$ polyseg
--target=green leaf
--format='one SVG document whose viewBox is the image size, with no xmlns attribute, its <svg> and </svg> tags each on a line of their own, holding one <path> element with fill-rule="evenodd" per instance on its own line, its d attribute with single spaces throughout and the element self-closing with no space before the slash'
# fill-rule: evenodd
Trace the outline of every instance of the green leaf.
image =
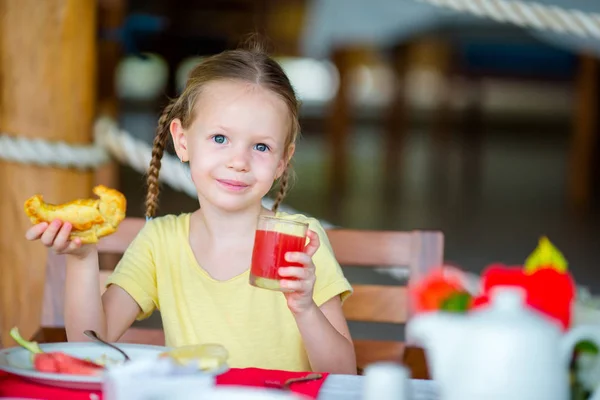
<svg viewBox="0 0 600 400">
<path fill-rule="evenodd" d="M 10 332 L 10 335 L 19 345 L 32 353 L 36 354 L 43 353 L 42 349 L 39 346 L 37 342 L 33 342 L 27 341 L 21 337 L 21 336 L 17 327 L 13 327 Z"/>
<path fill-rule="evenodd" d="M 599 353 L 599 349 L 598 348 L 593 342 L 585 340 L 578 342 L 575 347 L 575 352 L 579 353 L 580 352 L 593 354 L 595 355 Z"/>
<path fill-rule="evenodd" d="M 471 295 L 467 292 L 458 292 L 451 295 L 442 302 L 440 309 L 443 311 L 459 313 L 467 311 L 469 307 L 471 300 Z"/>
</svg>

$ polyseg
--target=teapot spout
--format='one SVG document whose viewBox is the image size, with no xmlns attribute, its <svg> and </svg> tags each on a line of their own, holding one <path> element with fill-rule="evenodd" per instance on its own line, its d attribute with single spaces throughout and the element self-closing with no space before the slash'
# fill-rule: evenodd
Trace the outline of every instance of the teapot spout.
<svg viewBox="0 0 600 400">
<path fill-rule="evenodd" d="M 458 347 L 458 342 L 461 337 L 464 327 L 464 319 L 455 314 L 440 312 L 433 312 L 414 316 L 406 325 L 406 338 L 407 344 L 422 347 L 425 351 L 428 366 L 433 379 L 443 384 L 447 379 L 448 374 L 452 371 L 453 359 L 453 354 Z M 463 320 L 463 324 L 459 323 Z"/>
</svg>

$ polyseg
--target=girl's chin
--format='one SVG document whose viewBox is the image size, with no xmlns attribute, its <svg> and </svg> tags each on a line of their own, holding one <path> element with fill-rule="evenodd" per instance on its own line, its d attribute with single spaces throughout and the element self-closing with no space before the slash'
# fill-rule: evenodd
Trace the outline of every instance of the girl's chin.
<svg viewBox="0 0 600 400">
<path fill-rule="evenodd" d="M 248 196 L 222 195 L 217 196 L 205 196 L 200 202 L 201 208 L 204 204 L 209 203 L 213 207 L 226 212 L 239 212 L 256 208 L 257 204 L 262 204 L 262 197 L 256 198 Z"/>
</svg>

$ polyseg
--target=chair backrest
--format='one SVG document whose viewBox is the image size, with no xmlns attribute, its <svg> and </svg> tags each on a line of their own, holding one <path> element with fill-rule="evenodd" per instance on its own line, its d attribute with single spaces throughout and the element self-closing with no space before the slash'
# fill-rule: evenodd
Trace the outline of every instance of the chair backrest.
<svg viewBox="0 0 600 400">
<path fill-rule="evenodd" d="M 431 232 L 417 231 L 409 232 L 330 229 L 327 233 L 338 262 L 345 267 L 352 266 L 370 268 L 407 268 L 410 277 L 418 277 L 426 273 L 429 268 L 443 264 L 443 256 L 444 238 L 442 232 Z M 348 321 L 381 322 L 401 324 L 406 322 L 411 313 L 406 287 L 397 285 L 371 285 L 353 284 L 354 294 L 347 299 L 342 308 Z M 65 261 L 63 256 L 49 252 L 46 273 L 46 279 L 42 317 L 42 326 L 49 327 L 64 326 L 64 299 Z M 386 360 L 401 361 L 404 347 L 402 341 L 388 341 L 354 340 L 358 366 L 360 370 L 372 362 Z M 102 239 L 98 245 L 98 250 L 101 255 L 112 254 L 122 254 L 146 222 L 139 218 L 126 218 L 121 224 L 117 232 Z M 131 328 L 120 341 L 125 342 L 139 342 L 155 344 L 164 344 L 164 335 L 152 330 L 141 330 Z M 103 284 L 112 270 L 100 270 L 100 284 Z"/>
<path fill-rule="evenodd" d="M 443 258 L 443 234 L 439 232 L 414 231 L 410 232 L 333 229 L 326 231 L 338 262 L 344 267 L 389 268 L 406 268 L 409 279 L 420 278 L 432 267 L 441 265 Z M 397 285 L 368 285 L 354 284 L 354 295 L 348 298 L 344 306 L 346 318 L 351 321 L 401 323 L 406 322 L 411 312 L 406 287 Z"/>
<path fill-rule="evenodd" d="M 354 294 L 346 300 L 343 307 L 345 316 L 348 321 L 378 323 L 404 324 L 409 318 L 412 312 L 406 285 L 412 279 L 421 277 L 434 267 L 442 265 L 443 260 L 444 234 L 437 231 L 414 231 L 410 232 L 333 229 L 327 231 L 328 236 L 337 260 L 344 267 L 385 268 L 401 268 L 406 269 L 408 279 L 403 286 L 399 283 L 387 285 L 375 285 L 353 284 Z M 369 364 L 378 361 L 401 361 L 405 345 L 401 340 L 387 341 L 354 339 L 354 344 L 359 372 Z"/>
</svg>

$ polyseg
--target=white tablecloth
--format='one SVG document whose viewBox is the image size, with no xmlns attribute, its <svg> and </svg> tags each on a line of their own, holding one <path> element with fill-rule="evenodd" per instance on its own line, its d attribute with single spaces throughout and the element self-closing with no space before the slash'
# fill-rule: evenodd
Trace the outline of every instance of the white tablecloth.
<svg viewBox="0 0 600 400">
<path fill-rule="evenodd" d="M 232 389 L 222 386 L 215 386 L 214 377 L 210 375 L 199 375 L 192 368 L 187 371 L 175 371 L 172 364 L 166 359 L 157 361 L 151 357 L 110 368 L 105 376 L 103 384 L 104 396 L 105 400 L 133 400 L 160 399 L 196 399 L 198 391 L 207 394 L 201 398 L 212 399 L 218 390 Z M 364 376 L 352 375 L 330 374 L 326 379 L 322 386 L 317 400 L 363 400 Z M 438 400 L 435 382 L 425 380 L 410 380 L 411 394 L 411 400 Z M 259 390 L 259 388 L 246 388 L 244 390 Z M 224 397 L 221 393 L 217 398 Z M 270 390 L 278 392 L 275 388 Z"/>
<path fill-rule="evenodd" d="M 362 400 L 362 387 L 364 376 L 342 375 L 329 375 L 322 387 L 319 395 L 318 400 Z M 412 396 L 411 400 L 437 400 L 438 398 L 434 381 L 418 380 L 411 380 Z"/>
</svg>

